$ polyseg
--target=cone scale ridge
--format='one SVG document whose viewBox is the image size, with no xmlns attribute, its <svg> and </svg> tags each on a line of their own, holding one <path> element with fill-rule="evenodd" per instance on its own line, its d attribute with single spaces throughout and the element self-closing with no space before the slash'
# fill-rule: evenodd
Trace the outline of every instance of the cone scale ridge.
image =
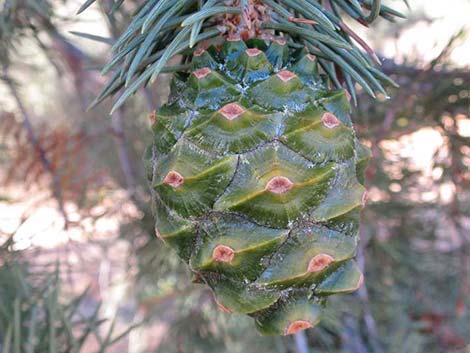
<svg viewBox="0 0 470 353">
<path fill-rule="evenodd" d="M 287 70 L 283 70 L 277 74 L 277 78 L 278 76 L 283 82 L 287 82 L 296 77 L 296 74 L 292 72 Z"/>
</svg>

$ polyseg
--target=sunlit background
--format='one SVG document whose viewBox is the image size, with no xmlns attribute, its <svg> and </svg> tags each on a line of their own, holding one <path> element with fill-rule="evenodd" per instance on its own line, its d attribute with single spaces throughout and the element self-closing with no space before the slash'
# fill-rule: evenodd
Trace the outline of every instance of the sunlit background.
<svg viewBox="0 0 470 353">
<path fill-rule="evenodd" d="M 72 35 L 71 31 L 91 33 L 105 37 L 113 37 L 112 28 L 97 6 L 79 16 L 74 15 L 82 1 L 57 1 L 55 23 L 61 37 L 39 35 L 49 50 L 41 51 L 36 40 L 26 38 L 20 42 L 9 69 L 18 97 L 12 95 L 8 85 L 0 82 L 0 338 L 8 335 L 5 315 L 21 312 L 4 308 L 10 304 L 20 307 L 20 303 L 5 294 L 7 289 L 17 290 L 27 297 L 43 288 L 44 305 L 54 305 L 57 322 L 65 322 L 63 315 L 72 323 L 89 320 L 94 326 L 70 327 L 70 335 L 85 335 L 76 352 L 298 352 L 293 338 L 260 338 L 251 329 L 251 320 L 243 317 L 228 317 L 216 311 L 209 293 L 191 282 L 185 268 L 163 244 L 154 239 L 148 192 L 140 157 L 151 138 L 147 113 L 165 100 L 167 78 L 163 77 L 156 84 L 141 92 L 119 113 L 109 117 L 110 101 L 88 112 L 86 108 L 105 81 L 97 70 L 108 58 L 108 45 Z M 391 98 L 379 97 L 378 102 L 362 96 L 353 116 L 361 140 L 372 149 L 373 155 L 366 177 L 370 202 L 363 218 L 360 258 L 365 268 L 366 287 L 357 294 L 334 299 L 323 323 L 306 336 L 311 352 L 389 353 L 470 352 L 470 14 L 470 0 L 410 0 L 411 14 L 399 0 L 386 2 L 408 14 L 408 19 L 393 24 L 382 22 L 369 31 L 354 27 L 377 52 L 383 61 L 384 70 L 401 85 L 398 89 L 389 89 Z M 22 123 L 25 113 L 31 121 L 38 140 L 52 164 L 49 169 L 44 166 Z M 62 327 L 57 323 L 57 338 L 62 339 Z M 36 319 L 42 323 L 52 318 L 48 316 Z"/>
</svg>

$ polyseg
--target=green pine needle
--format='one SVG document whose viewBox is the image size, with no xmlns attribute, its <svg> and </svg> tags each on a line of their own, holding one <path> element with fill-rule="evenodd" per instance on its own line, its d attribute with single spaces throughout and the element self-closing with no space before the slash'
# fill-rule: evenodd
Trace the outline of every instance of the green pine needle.
<svg viewBox="0 0 470 353">
<path fill-rule="evenodd" d="M 112 113 L 141 87 L 153 82 L 160 73 L 175 69 L 188 70 L 187 61 L 172 67 L 167 67 L 169 60 L 183 51 L 196 47 L 201 41 L 214 37 L 227 30 L 221 21 L 222 15 L 229 14 L 241 15 L 241 25 L 246 25 L 250 0 L 243 0 L 236 6 L 221 0 L 144 0 L 136 13 L 132 21 L 112 48 L 114 56 L 102 71 L 104 75 L 114 71 L 112 77 L 101 93 L 94 101 L 93 106 L 122 89 L 125 89 L 113 107 Z M 389 85 L 397 85 L 373 65 L 377 63 L 376 54 L 348 27 L 344 25 L 344 16 L 348 16 L 365 25 L 374 22 L 380 17 L 389 20 L 405 17 L 401 13 L 382 4 L 382 0 L 330 0 L 328 10 L 320 0 L 262 0 L 271 15 L 271 20 L 262 24 L 262 28 L 276 35 L 284 36 L 291 47 L 296 48 L 307 47 L 310 52 L 321 59 L 320 63 L 324 71 L 333 84 L 339 87 L 346 86 L 355 102 L 356 98 L 355 87 L 356 82 L 374 98 L 378 92 L 387 95 L 382 83 Z M 81 12 L 93 4 L 96 0 L 87 0 L 78 11 Z M 106 41 L 101 37 L 84 34 L 76 34 L 92 39 Z M 118 0 L 111 11 L 122 5 L 126 1 Z M 407 6 L 409 2 L 402 0 Z"/>
</svg>

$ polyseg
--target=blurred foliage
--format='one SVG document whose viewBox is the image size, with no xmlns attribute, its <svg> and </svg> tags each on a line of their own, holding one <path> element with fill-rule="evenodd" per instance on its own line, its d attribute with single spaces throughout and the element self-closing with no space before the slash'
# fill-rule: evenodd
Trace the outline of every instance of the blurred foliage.
<svg viewBox="0 0 470 353">
<path fill-rule="evenodd" d="M 96 191 L 101 185 L 102 171 L 93 169 L 86 150 L 86 145 L 93 142 L 98 136 L 87 134 L 85 130 L 71 131 L 71 127 L 64 124 L 52 127 L 47 122 L 35 127 L 37 142 L 42 148 L 45 158 L 51 162 L 51 173 L 57 176 L 57 182 L 63 192 L 63 200 L 70 200 L 82 207 L 87 194 L 91 190 Z M 30 141 L 27 133 L 17 117 L 13 113 L 0 112 L 0 137 L 4 142 L 3 146 L 7 155 L 4 162 L 5 174 L 0 182 L 6 185 L 12 184 L 17 180 L 22 180 L 26 190 L 30 190 L 34 187 L 48 188 L 49 182 L 49 174 Z"/>
<path fill-rule="evenodd" d="M 42 265 L 30 263 L 21 252 L 11 251 L 12 241 L 7 241 L 0 249 L 0 352 L 5 353 L 28 353 L 32 352 L 51 353 L 79 353 L 87 342 L 92 339 L 97 341 L 97 352 L 104 353 L 117 342 L 127 335 L 133 327 L 119 335 L 114 335 L 114 324 L 110 325 L 103 338 L 99 329 L 108 321 L 100 318 L 100 304 L 95 307 L 90 315 L 85 315 L 82 310 L 86 300 L 87 291 L 66 301 L 61 298 L 59 264 L 50 263 Z"/>
<path fill-rule="evenodd" d="M 0 5 L 0 60 L 4 65 L 10 61 L 11 51 L 15 51 L 16 47 L 20 44 L 21 39 L 28 37 L 32 37 L 39 41 L 37 34 L 36 28 L 39 27 L 49 26 L 48 22 L 53 13 L 53 8 L 51 3 L 47 0 L 31 1 L 5 0 Z"/>
</svg>

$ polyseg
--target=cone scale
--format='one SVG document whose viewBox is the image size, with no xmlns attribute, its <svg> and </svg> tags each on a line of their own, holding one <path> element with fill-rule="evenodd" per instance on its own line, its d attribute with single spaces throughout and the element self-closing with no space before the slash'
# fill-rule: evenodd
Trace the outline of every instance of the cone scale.
<svg viewBox="0 0 470 353">
<path fill-rule="evenodd" d="M 318 72 L 316 58 L 303 51 L 291 52 L 284 41 L 271 42 L 231 40 L 218 49 L 196 50 L 192 63 L 192 72 L 188 75 L 175 75 L 168 104 L 155 113 L 153 122 L 154 142 L 147 155 L 148 175 L 152 186 L 157 236 L 175 250 L 199 279 L 210 287 L 214 295 L 214 304 L 226 314 L 244 314 L 252 316 L 260 333 L 264 335 L 288 335 L 314 326 L 319 322 L 329 294 L 354 292 L 362 283 L 363 277 L 354 261 L 357 242 L 359 217 L 365 191 L 361 184 L 363 171 L 367 163 L 367 151 L 356 139 L 350 118 L 350 106 L 345 92 L 327 90 Z"/>
</svg>

